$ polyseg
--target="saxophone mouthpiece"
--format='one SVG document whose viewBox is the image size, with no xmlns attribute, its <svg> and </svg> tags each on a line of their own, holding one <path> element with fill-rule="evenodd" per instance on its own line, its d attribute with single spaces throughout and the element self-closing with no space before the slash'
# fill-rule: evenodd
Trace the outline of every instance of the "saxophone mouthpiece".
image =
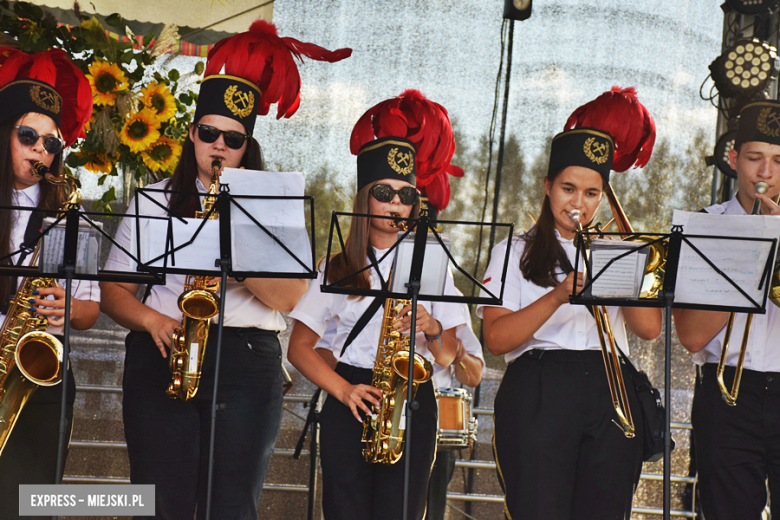
<svg viewBox="0 0 780 520">
<path fill-rule="evenodd" d="M 45 178 L 46 174 L 51 173 L 49 168 L 45 164 L 40 161 L 34 161 L 31 166 L 31 174 L 35 177 L 41 178 Z"/>
<path fill-rule="evenodd" d="M 763 194 L 767 192 L 768 188 L 768 184 L 760 181 L 755 184 L 754 188 L 756 193 L 761 194 Z"/>
<path fill-rule="evenodd" d="M 397 213 L 391 213 L 391 217 L 393 217 L 393 219 L 389 226 L 399 229 L 401 231 L 407 231 L 409 228 L 408 224 L 405 219 L 401 217 L 401 215 Z"/>
<path fill-rule="evenodd" d="M 212 170 L 217 170 L 221 169 L 222 165 L 222 161 L 218 158 L 216 158 L 212 160 L 211 166 Z"/>
</svg>

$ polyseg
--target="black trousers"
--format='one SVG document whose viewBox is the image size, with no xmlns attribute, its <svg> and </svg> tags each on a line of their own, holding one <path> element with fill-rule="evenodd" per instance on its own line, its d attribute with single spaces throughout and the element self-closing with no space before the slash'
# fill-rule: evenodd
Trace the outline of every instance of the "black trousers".
<svg viewBox="0 0 780 520">
<path fill-rule="evenodd" d="M 365 462 L 362 453 L 362 441 L 363 425 L 355 419 L 348 407 L 329 394 L 320 415 L 321 435 L 321 462 L 323 474 L 323 512 L 326 520 L 397 520 L 402 518 L 403 508 L 402 504 L 404 464 L 410 446 L 408 436 L 403 455 L 399 461 L 391 465 Z M 421 406 L 413 415 L 411 435 L 411 445 L 412 453 L 409 488 L 409 518 L 420 520 L 424 517 L 427 494 L 428 480 L 435 454 L 437 421 L 437 406 L 431 381 L 418 386 L 415 398 Z M 339 363 L 335 371 L 352 384 L 371 384 L 373 371 Z"/>
<path fill-rule="evenodd" d="M 505 515 L 512 520 L 594 520 L 621 520 L 630 518 L 632 497 L 642 469 L 642 418 L 635 390 L 626 373 L 627 391 L 637 433 L 636 437 L 628 439 L 612 421 L 615 417 L 601 353 L 597 351 L 536 350 L 525 354 L 509 365 L 496 395 L 494 446 L 499 478 L 505 491 Z"/>
<path fill-rule="evenodd" d="M 33 393 L 23 409 L 0 457 L 0 518 L 5 519 L 19 518 L 19 484 L 56 484 L 59 426 L 62 397 L 62 384 L 50 387 L 38 387 Z M 66 443 L 69 442 L 73 418 L 73 402 L 75 398 L 75 385 L 72 371 L 69 371 L 68 402 L 66 406 Z M 52 516 L 34 517 L 27 516 L 23 519 L 50 519 Z"/>
<path fill-rule="evenodd" d="M 716 379 L 717 364 L 705 364 L 702 369 L 702 380 L 694 398 L 692 414 L 702 511 L 708 520 L 732 519 L 759 520 L 767 502 L 766 479 L 772 498 L 772 518 L 780 517 L 780 373 L 743 371 L 736 407 L 729 406 L 723 401 Z M 729 391 L 734 377 L 734 367 L 726 367 L 724 380 Z"/>
<path fill-rule="evenodd" d="M 449 483 L 454 473 L 456 458 L 456 450 L 438 450 L 429 481 L 427 509 L 425 519 L 428 520 L 443 520 L 446 512 L 447 499 L 446 496 Z"/>
<path fill-rule="evenodd" d="M 123 388 L 123 417 L 133 484 L 155 484 L 155 518 L 169 520 L 192 520 L 197 504 L 197 519 L 205 518 L 207 478 L 217 327 L 211 326 L 198 394 L 188 402 L 170 399 L 165 394 L 171 378 L 167 359 L 163 358 L 148 333 L 132 332 L 128 335 Z M 282 404 L 281 349 L 276 332 L 249 328 L 244 329 L 224 327 L 219 380 L 217 421 L 216 426 L 211 519 L 256 520 L 262 487 L 280 425 Z"/>
</svg>

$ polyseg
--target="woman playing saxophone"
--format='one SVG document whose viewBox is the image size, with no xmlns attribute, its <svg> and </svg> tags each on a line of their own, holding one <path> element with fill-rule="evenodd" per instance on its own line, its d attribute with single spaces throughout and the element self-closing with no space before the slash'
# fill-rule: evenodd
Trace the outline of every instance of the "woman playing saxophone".
<svg viewBox="0 0 780 520">
<path fill-rule="evenodd" d="M 91 93 L 86 77 L 59 51 L 28 55 L 18 50 L 3 48 L 0 53 L 4 60 L 0 75 L 0 206 L 36 207 L 40 212 L 0 210 L 0 257 L 5 265 L 28 265 L 40 234 L 43 216 L 54 217 L 67 201 L 67 189 L 42 179 L 40 170 L 47 170 L 56 177 L 62 175 L 62 150 L 79 136 L 91 115 Z M 18 512 L 19 484 L 55 484 L 62 388 L 60 383 L 53 386 L 41 386 L 35 389 L 22 409 L 0 457 L 0 518 L 17 518 Z M 65 309 L 64 280 L 57 285 L 41 288 L 24 296 L 29 312 L 47 318 L 48 332 L 62 339 Z M 96 282 L 73 280 L 70 322 L 72 329 L 83 330 L 92 327 L 98 318 L 100 291 Z M 23 277 L 1 276 L 0 281 L 0 301 L 3 305 L 1 320 L 5 320 L 6 304 L 23 284 Z M 75 394 L 75 382 L 71 371 L 67 394 L 67 429 L 71 429 Z M 45 71 L 39 68 L 36 77 L 29 73 L 33 64 L 53 63 L 54 67 Z M 20 71 L 17 77 L 8 77 L 6 71 Z M 60 88 L 60 81 L 71 82 L 66 88 Z"/>
<path fill-rule="evenodd" d="M 138 285 L 104 283 L 103 311 L 128 330 L 123 387 L 123 415 L 132 483 L 155 484 L 156 519 L 187 520 L 206 518 L 211 414 L 211 402 L 215 384 L 217 321 L 222 324 L 222 349 L 217 391 L 220 408 L 216 420 L 211 515 L 215 519 L 256 520 L 261 492 L 282 417 L 282 348 L 277 334 L 287 327 L 281 312 L 290 311 L 306 289 L 307 280 L 262 278 L 227 279 L 223 313 L 212 319 L 201 367 L 198 392 L 188 400 L 170 399 L 166 393 L 172 383 L 168 360 L 174 333 L 182 321 L 182 310 L 177 303 L 184 290 L 185 275 L 168 276 L 165 284 L 147 289 L 147 298 L 137 299 Z M 163 213 L 193 218 L 210 204 L 206 193 L 212 182 L 213 168 L 247 168 L 246 175 L 256 175 L 258 184 L 274 173 L 248 171 L 266 169 L 260 146 L 252 135 L 258 114 L 267 114 L 271 103 L 279 103 L 279 114 L 293 115 L 298 107 L 300 82 L 291 50 L 272 25 L 260 19 L 247 31 L 218 42 L 209 55 L 194 117 L 173 177 L 153 187 L 172 191 Z M 128 259 L 115 247 L 106 265 L 118 270 L 127 269 Z M 127 246 L 131 240 L 131 219 L 124 219 L 117 232 L 117 241 Z M 141 204 L 143 214 L 162 214 L 153 204 Z M 318 47 L 318 57 L 340 58 L 325 50 Z M 316 46 L 296 41 L 299 53 Z M 282 84 L 284 93 L 269 97 Z M 288 73 L 280 78 L 280 69 Z"/>
<path fill-rule="evenodd" d="M 381 349 L 394 332 L 383 329 L 385 311 L 375 308 L 362 330 L 353 330 L 371 306 L 373 299 L 321 292 L 321 283 L 339 281 L 376 259 L 383 280 L 389 279 L 393 255 L 381 258 L 396 241 L 399 230 L 395 220 L 352 217 L 344 252 L 335 254 L 330 260 L 329 281 L 322 271 L 290 315 L 295 321 L 288 354 L 289 361 L 310 380 L 329 393 L 320 416 L 323 478 L 323 510 L 326 519 L 397 519 L 402 517 L 403 474 L 406 451 L 395 464 L 367 462 L 366 448 L 364 418 L 376 414 L 385 395 L 371 383 L 377 373 L 378 343 Z M 389 134 L 373 116 L 394 108 L 403 112 L 409 121 L 424 119 L 422 113 L 413 114 L 421 107 L 450 124 L 445 110 L 413 90 L 371 108 L 357 124 L 352 135 L 352 150 L 357 156 L 357 191 L 353 207 L 355 213 L 399 218 L 417 217 L 420 206 L 419 193 L 416 189 L 415 163 L 428 165 L 431 158 L 417 155 L 422 139 L 440 139 L 446 152 L 444 161 L 424 173 L 444 175 L 454 151 L 453 133 L 417 127 Z M 417 386 L 415 399 L 421 405 L 414 415 L 411 439 L 406 439 L 406 449 L 412 446 L 409 492 L 409 518 L 421 519 L 425 509 L 428 478 L 434 457 L 437 419 L 433 384 L 429 381 Z M 430 362 L 449 367 L 458 351 L 454 332 L 467 323 L 459 304 L 422 302 L 417 305 L 416 334 L 416 352 Z M 339 362 L 334 371 L 313 349 L 332 319 L 336 324 L 334 345 L 338 346 Z M 393 328 L 403 336 L 410 335 L 410 305 L 401 303 L 389 317 Z M 375 269 L 347 279 L 346 287 L 380 289 L 383 285 Z M 446 293 L 455 294 L 452 278 L 448 275 Z M 396 302 L 384 301 L 387 309 Z M 418 142 L 413 142 L 407 136 L 414 135 Z M 394 407 L 404 407 L 397 399 Z"/>
</svg>

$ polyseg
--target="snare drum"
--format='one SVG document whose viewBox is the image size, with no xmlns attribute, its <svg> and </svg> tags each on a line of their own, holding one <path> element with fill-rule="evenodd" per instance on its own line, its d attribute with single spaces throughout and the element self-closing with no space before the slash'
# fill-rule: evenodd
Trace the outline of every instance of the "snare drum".
<svg viewBox="0 0 780 520">
<path fill-rule="evenodd" d="M 460 449 L 473 446 L 476 441 L 477 421 L 472 414 L 472 398 L 467 390 L 460 388 L 440 388 L 435 390 L 438 406 L 438 426 L 437 441 L 438 449 Z"/>
</svg>

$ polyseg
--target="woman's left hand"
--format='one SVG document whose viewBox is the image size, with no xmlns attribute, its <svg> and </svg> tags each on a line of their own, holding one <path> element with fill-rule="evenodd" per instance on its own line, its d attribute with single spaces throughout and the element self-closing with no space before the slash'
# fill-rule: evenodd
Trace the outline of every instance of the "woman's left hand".
<svg viewBox="0 0 780 520">
<path fill-rule="evenodd" d="M 422 332 L 429 337 L 436 337 L 441 331 L 441 326 L 428 312 L 426 308 L 421 304 L 417 304 L 416 327 L 416 332 Z M 398 315 L 401 319 L 397 319 L 393 322 L 393 326 L 403 334 L 409 334 L 411 318 L 411 305 L 406 305 L 401 310 Z"/>
<path fill-rule="evenodd" d="M 35 297 L 28 302 L 31 308 L 35 308 L 37 314 L 44 316 L 48 319 L 49 324 L 53 326 L 61 326 L 64 324 L 65 306 L 65 288 L 58 286 L 54 287 L 44 288 L 38 290 L 38 295 L 34 295 Z M 74 320 L 77 314 L 77 300 L 71 296 L 71 321 Z M 51 300 L 45 297 L 53 295 L 55 299 Z"/>
</svg>

